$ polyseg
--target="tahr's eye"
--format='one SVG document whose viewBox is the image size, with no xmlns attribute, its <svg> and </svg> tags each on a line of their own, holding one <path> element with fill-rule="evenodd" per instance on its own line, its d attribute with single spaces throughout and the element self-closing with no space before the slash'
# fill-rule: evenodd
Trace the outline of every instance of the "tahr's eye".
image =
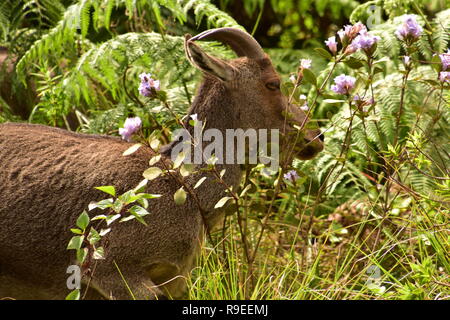
<svg viewBox="0 0 450 320">
<path fill-rule="evenodd" d="M 266 88 L 268 88 L 268 89 L 273 91 L 280 90 L 280 82 L 278 81 L 272 81 L 274 82 L 270 82 L 266 83 Z"/>
</svg>

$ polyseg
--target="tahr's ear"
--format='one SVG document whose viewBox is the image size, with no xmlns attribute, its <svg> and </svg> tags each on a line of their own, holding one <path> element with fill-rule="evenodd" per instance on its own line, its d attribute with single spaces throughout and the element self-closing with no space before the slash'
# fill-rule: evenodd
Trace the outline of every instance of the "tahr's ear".
<svg viewBox="0 0 450 320">
<path fill-rule="evenodd" d="M 234 79 L 235 69 L 231 65 L 224 61 L 220 59 L 211 56 L 207 54 L 198 46 L 194 42 L 189 40 L 191 36 L 186 34 L 185 39 L 185 43 L 184 43 L 186 55 L 191 64 L 202 71 L 209 74 L 214 76 L 224 81 L 228 81 Z"/>
</svg>

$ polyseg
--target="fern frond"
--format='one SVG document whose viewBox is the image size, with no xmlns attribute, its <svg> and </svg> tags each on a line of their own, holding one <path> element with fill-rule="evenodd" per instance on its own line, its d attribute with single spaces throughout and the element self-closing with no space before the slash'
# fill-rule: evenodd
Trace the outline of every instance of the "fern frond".
<svg viewBox="0 0 450 320">
<path fill-rule="evenodd" d="M 183 7 L 183 11 L 187 14 L 188 11 L 192 9 L 195 14 L 195 20 L 198 26 L 202 22 L 205 17 L 207 17 L 207 22 L 208 28 L 212 26 L 217 27 L 231 27 L 243 29 L 243 27 L 238 24 L 235 19 L 226 13 L 220 10 L 208 0 L 188 0 L 186 1 L 181 1 Z"/>
</svg>

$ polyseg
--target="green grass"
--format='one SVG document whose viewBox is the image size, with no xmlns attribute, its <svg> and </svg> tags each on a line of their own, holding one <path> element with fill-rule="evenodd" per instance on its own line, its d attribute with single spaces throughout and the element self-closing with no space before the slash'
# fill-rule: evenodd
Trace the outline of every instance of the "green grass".
<svg viewBox="0 0 450 320">
<path fill-rule="evenodd" d="M 224 238 L 214 248 L 207 243 L 198 262 L 198 267 L 194 269 L 188 283 L 188 299 L 432 299 L 450 299 L 449 258 L 449 233 L 445 226 L 448 222 L 448 209 L 439 208 L 429 211 L 423 209 L 424 202 L 413 202 L 396 216 L 376 217 L 369 214 L 365 215 L 353 216 L 356 221 L 340 228 L 333 228 L 334 222 L 327 221 L 326 217 L 313 222 L 319 226 L 316 231 L 317 235 L 310 235 L 304 238 L 301 225 L 298 229 L 286 224 L 271 222 L 271 232 L 265 233 L 253 267 L 253 281 L 245 257 L 236 219 L 229 216 L 229 229 Z M 257 233 L 258 222 L 253 221 L 248 228 L 250 235 Z M 222 238 L 222 232 L 216 232 L 216 240 Z M 277 239 L 272 238 L 277 234 L 284 235 Z"/>
</svg>

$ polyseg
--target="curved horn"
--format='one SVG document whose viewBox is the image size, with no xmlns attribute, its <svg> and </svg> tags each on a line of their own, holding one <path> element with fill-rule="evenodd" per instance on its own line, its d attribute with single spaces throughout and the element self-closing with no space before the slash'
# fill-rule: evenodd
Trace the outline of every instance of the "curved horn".
<svg viewBox="0 0 450 320">
<path fill-rule="evenodd" d="M 189 39 L 189 41 L 193 41 L 197 40 L 208 39 L 216 40 L 229 45 L 238 56 L 246 56 L 253 59 L 260 59 L 265 57 L 264 51 L 257 41 L 248 33 L 239 29 L 227 27 L 222 28 L 218 28 L 205 31 Z"/>
</svg>

